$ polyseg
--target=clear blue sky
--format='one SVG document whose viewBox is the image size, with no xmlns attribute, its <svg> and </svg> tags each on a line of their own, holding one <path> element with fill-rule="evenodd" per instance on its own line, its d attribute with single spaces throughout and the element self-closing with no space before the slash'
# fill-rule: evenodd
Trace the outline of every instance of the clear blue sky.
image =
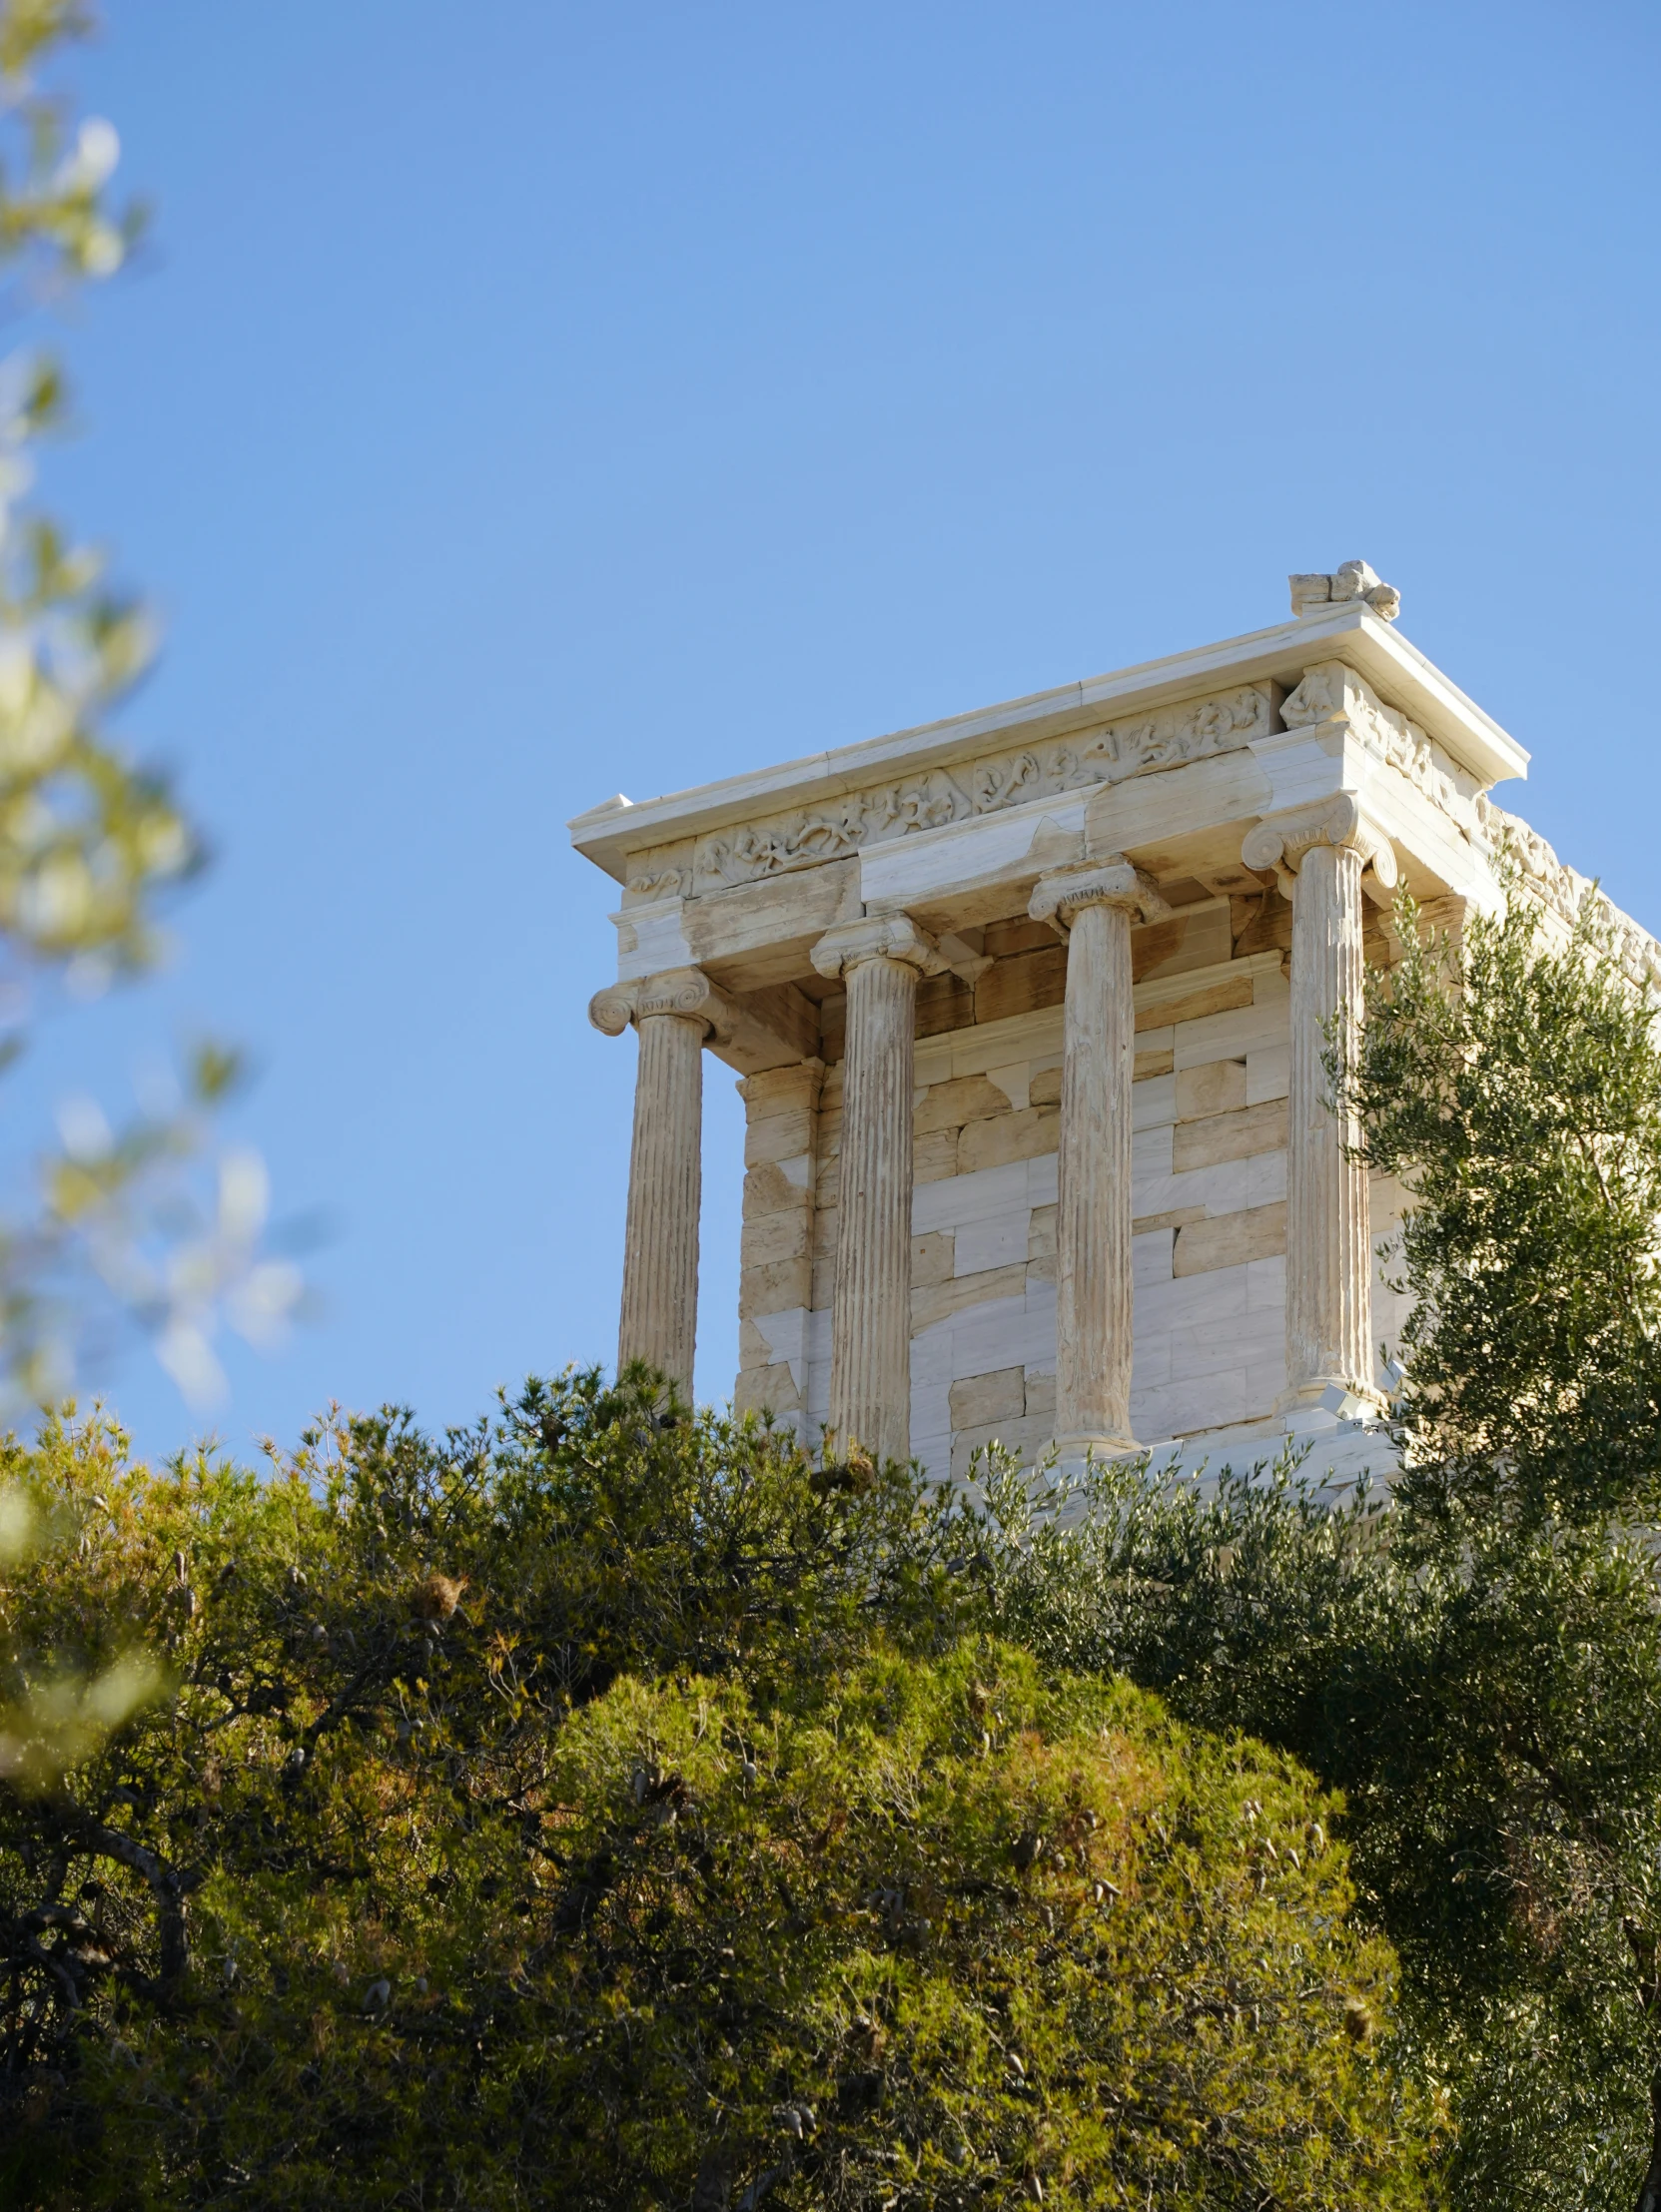
<svg viewBox="0 0 1661 2212">
<path fill-rule="evenodd" d="M 139 994 L 59 1021 L 8 1090 L 13 1156 L 40 1138 L 58 1094 L 87 1087 L 119 1106 L 145 1047 L 207 1025 L 247 1040 L 265 1072 L 241 1118 L 267 1150 L 281 1206 L 330 1210 L 337 1232 L 313 1265 L 327 1308 L 276 1358 L 237 1357 L 222 1435 L 290 1438 L 318 1405 L 406 1400 L 435 1424 L 480 1410 L 496 1381 L 612 1352 L 634 1048 L 587 1029 L 585 1000 L 614 970 L 607 884 L 566 849 L 564 819 L 619 788 L 635 799 L 1262 625 L 1282 615 L 1285 573 L 1363 555 L 1404 593 L 1403 629 L 1535 752 L 1530 786 L 1504 796 L 1650 928 L 1661 930 L 1656 868 L 1658 16 L 1646 5 L 973 4 L 792 5 L 289 0 L 282 7 L 111 0 L 107 35 L 75 72 L 158 211 L 156 252 L 79 316 L 69 342 L 86 434 L 51 460 L 46 494 L 160 600 L 170 642 L 128 733 L 176 763 L 220 850 L 215 873 L 181 913 L 178 963 Z M 725 1396 L 734 1365 L 739 1109 L 724 1071 L 709 1062 L 700 1391 Z M 134 1357 L 113 1392 L 151 1450 L 198 1426 L 153 1365 Z"/>
</svg>

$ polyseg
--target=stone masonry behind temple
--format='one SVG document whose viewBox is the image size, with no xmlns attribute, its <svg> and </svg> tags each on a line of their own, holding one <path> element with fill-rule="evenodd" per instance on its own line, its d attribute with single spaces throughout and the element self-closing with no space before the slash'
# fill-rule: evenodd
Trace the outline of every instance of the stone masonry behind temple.
<svg viewBox="0 0 1661 2212">
<path fill-rule="evenodd" d="M 1355 560 L 1330 574 L 1292 576 L 1290 620 L 1221 644 L 641 804 L 616 797 L 570 823 L 574 846 L 620 884 L 618 980 L 591 1003 L 597 1028 L 639 1040 L 618 1359 L 644 1358 L 690 1391 L 696 1316 L 703 1055 L 737 1070 L 747 1112 L 737 1408 L 768 1408 L 811 1446 L 917 1457 L 931 1478 L 964 1477 L 975 1448 L 996 1438 L 1031 1460 L 1150 1449 L 1169 1464 L 1251 1464 L 1296 1436 L 1336 1475 L 1389 1463 L 1376 1426 L 1402 1310 L 1379 1256 L 1404 1203 L 1399 1187 L 1358 1167 L 1326 1099 L 1325 1042 L 1362 1017 L 1365 978 L 1395 958 L 1391 897 L 1403 882 L 1438 929 L 1499 903 L 1502 856 L 1552 915 L 1568 921 L 1594 890 L 1487 793 L 1527 769 L 1527 753 L 1397 631 L 1398 594 Z M 1661 976 L 1661 947 L 1605 905 L 1633 976 Z"/>
</svg>

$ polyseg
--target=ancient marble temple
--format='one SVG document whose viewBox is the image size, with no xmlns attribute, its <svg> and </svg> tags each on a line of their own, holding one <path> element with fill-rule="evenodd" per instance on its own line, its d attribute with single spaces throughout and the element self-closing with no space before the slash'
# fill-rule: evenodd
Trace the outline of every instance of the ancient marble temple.
<svg viewBox="0 0 1661 2212">
<path fill-rule="evenodd" d="M 617 796 L 570 823 L 574 846 L 620 884 L 617 981 L 591 1002 L 597 1028 L 639 1040 L 619 1347 L 690 1386 L 696 1322 L 701 1096 L 706 1053 L 738 1073 L 747 1115 L 737 1407 L 770 1409 L 811 1444 L 917 1457 L 932 1477 L 963 1476 L 976 1447 L 996 1438 L 1030 1458 L 1149 1448 L 1173 1462 L 1249 1463 L 1291 1432 L 1340 1474 L 1377 1459 L 1388 1351 L 1402 1318 L 1380 1259 L 1403 1193 L 1356 1165 L 1325 1096 L 1324 1041 L 1364 1017 L 1366 983 L 1393 960 L 1392 893 L 1403 882 L 1439 926 L 1496 901 L 1502 853 L 1552 913 L 1570 916 L 1592 889 L 1487 793 L 1526 772 L 1526 752 L 1397 630 L 1398 594 L 1358 561 L 1291 580 L 1290 619 L 1220 644 L 640 804 Z M 1625 917 L 1613 917 L 1633 969 L 1661 968 L 1661 951 Z"/>
</svg>

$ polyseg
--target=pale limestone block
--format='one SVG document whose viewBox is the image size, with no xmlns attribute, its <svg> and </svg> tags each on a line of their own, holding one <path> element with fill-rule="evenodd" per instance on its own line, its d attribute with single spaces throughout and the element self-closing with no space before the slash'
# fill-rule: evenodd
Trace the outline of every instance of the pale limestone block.
<svg viewBox="0 0 1661 2212">
<path fill-rule="evenodd" d="M 741 1344 L 751 1341 L 750 1332 L 765 1345 L 767 1357 L 758 1361 L 742 1360 L 743 1366 L 788 1364 L 799 1385 L 805 1387 L 810 1361 L 809 1352 L 811 1317 L 806 1308 L 796 1307 L 763 1316 L 758 1316 L 741 1323 Z"/>
<path fill-rule="evenodd" d="M 1061 1114 L 1049 1108 L 1030 1108 L 1023 1112 L 1004 1111 L 998 1119 L 974 1121 L 963 1128 L 957 1140 L 957 1169 L 960 1174 L 971 1174 L 1013 1161 L 1024 1160 L 1058 1149 Z"/>
<path fill-rule="evenodd" d="M 1062 1089 L 1062 1065 L 1058 1063 L 1034 1072 L 1029 1080 L 1027 1104 L 1032 1107 L 1054 1106 L 1059 1108 Z"/>
<path fill-rule="evenodd" d="M 1028 1262 L 1026 1272 L 1027 1283 L 1031 1287 L 1056 1284 L 1058 1273 L 1058 1255 L 1053 1251 Z"/>
<path fill-rule="evenodd" d="M 1255 1105 L 1274 1099 L 1285 1099 L 1289 1089 L 1290 1048 L 1289 1044 L 1261 1047 L 1247 1054 L 1246 1104 Z"/>
<path fill-rule="evenodd" d="M 684 928 L 685 905 L 678 897 L 634 905 L 614 915 L 618 939 L 618 981 L 641 981 L 653 975 L 694 965 L 697 959 Z"/>
<path fill-rule="evenodd" d="M 1012 1363 L 1042 1363 L 1056 1356 L 1056 1298 L 1053 1290 L 1043 1285 L 1029 1285 L 1023 1297 L 987 1301 L 944 1324 L 951 1334 L 953 1379 L 989 1372 Z"/>
<path fill-rule="evenodd" d="M 954 1431 L 981 1425 L 1017 1421 L 1026 1415 L 1024 1368 L 1013 1367 L 953 1383 L 950 1393 L 950 1406 Z"/>
<path fill-rule="evenodd" d="M 821 1162 L 839 1156 L 842 1142 L 843 1114 L 841 1106 L 822 1106 L 818 1117 L 817 1152 Z"/>
<path fill-rule="evenodd" d="M 710 893 L 687 902 L 684 927 L 690 958 L 697 963 L 745 960 L 745 989 L 791 980 L 803 971 L 813 942 L 847 914 L 859 912 L 858 860 L 842 860 Z"/>
<path fill-rule="evenodd" d="M 1132 1234 L 1133 1265 L 1133 1284 L 1136 1288 L 1149 1283 L 1167 1281 L 1172 1279 L 1175 1230 L 1169 1226 L 1155 1230 Z"/>
<path fill-rule="evenodd" d="M 1034 1462 L 1050 1440 L 1054 1421 L 1023 1417 L 1018 1419 L 977 1425 L 954 1432 L 952 1447 L 952 1478 L 959 1483 L 969 1480 L 973 1471 L 975 1454 L 995 1444 L 1015 1453 L 1028 1465 Z"/>
<path fill-rule="evenodd" d="M 1228 1213 L 1178 1230 L 1172 1272 L 1179 1277 L 1227 1268 L 1285 1249 L 1286 1209 L 1284 1201 Z"/>
<path fill-rule="evenodd" d="M 1031 1062 L 1023 1060 L 1006 1064 L 988 1070 L 986 1080 L 1002 1092 L 1010 1106 L 1020 1112 L 1036 1102 L 1030 1098 Z"/>
<path fill-rule="evenodd" d="M 952 1319 L 914 1335 L 911 1345 L 911 1362 L 914 1387 L 925 1387 L 942 1393 L 942 1402 L 954 1376 Z"/>
<path fill-rule="evenodd" d="M 1012 1017 L 981 1022 L 933 1042 L 949 1048 L 949 1073 L 956 1078 L 985 1073 L 1019 1060 L 1033 1061 L 1052 1057 L 1060 1061 L 1063 1036 L 1063 1008 L 1059 1005 Z"/>
<path fill-rule="evenodd" d="M 794 1109 L 767 1114 L 764 1118 L 747 1122 L 745 1136 L 745 1167 L 799 1157 L 812 1151 L 814 1143 L 814 1115 L 811 1109 L 797 1106 Z"/>
<path fill-rule="evenodd" d="M 914 1113 L 914 1129 L 919 1137 L 930 1131 L 962 1128 L 968 1122 L 1007 1114 L 1011 1108 L 1008 1096 L 985 1076 L 970 1076 L 930 1084 Z"/>
<path fill-rule="evenodd" d="M 756 1219 L 768 1213 L 796 1210 L 802 1205 L 807 1182 L 797 1182 L 793 1170 L 800 1169 L 805 1177 L 811 1163 L 805 1154 L 796 1159 L 778 1162 L 764 1162 L 747 1169 L 743 1183 L 742 1212 L 745 1220 Z"/>
<path fill-rule="evenodd" d="M 841 1209 L 832 1205 L 819 1208 L 815 1213 L 813 1229 L 813 1257 L 817 1259 L 833 1257 L 836 1247 Z"/>
<path fill-rule="evenodd" d="M 790 1211 L 774 1212 L 744 1221 L 741 1233 L 741 1265 L 745 1270 L 777 1261 L 795 1260 L 810 1255 L 812 1239 L 812 1214 L 799 1204 Z"/>
<path fill-rule="evenodd" d="M 1026 1279 L 1025 1261 L 976 1274 L 960 1275 L 932 1285 L 914 1286 L 911 1293 L 911 1321 L 914 1334 L 933 1327 L 963 1310 L 983 1304 L 989 1299 L 1010 1297 L 1024 1292 Z"/>
<path fill-rule="evenodd" d="M 755 1318 L 747 1317 L 740 1321 L 740 1370 L 765 1366 L 773 1363 L 773 1354 L 768 1339 Z"/>
<path fill-rule="evenodd" d="M 1246 1106 L 1247 1063 L 1244 1057 L 1209 1062 L 1185 1068 L 1175 1079 L 1176 1118 L 1180 1122 L 1236 1110 Z"/>
<path fill-rule="evenodd" d="M 1192 1221 L 1207 1218 L 1205 1206 L 1191 1205 L 1172 1209 L 1163 1213 L 1135 1217 L 1133 1221 L 1133 1233 L 1138 1236 L 1160 1232 L 1171 1234 Z"/>
<path fill-rule="evenodd" d="M 816 1313 L 821 1312 L 829 1313 L 834 1297 L 835 1265 L 835 1245 L 829 1253 L 813 1260 L 810 1275 L 810 1289 L 811 1309 Z"/>
<path fill-rule="evenodd" d="M 739 1319 L 758 1317 L 810 1304 L 812 1289 L 812 1262 L 806 1256 L 741 1269 Z"/>
<path fill-rule="evenodd" d="M 1144 1317 L 1147 1300 L 1144 1284 L 1138 1283 L 1135 1292 L 1137 1316 L 1132 1394 L 1169 1381 L 1173 1332 L 1170 1327 L 1149 1327 Z"/>
<path fill-rule="evenodd" d="M 1275 1255 L 1249 1262 L 1246 1269 L 1247 1295 L 1247 1310 L 1254 1311 L 1276 1306 L 1283 1312 L 1285 1301 L 1285 1260 L 1283 1255 Z"/>
<path fill-rule="evenodd" d="M 1173 1060 L 1179 1076 L 1189 1068 L 1216 1060 L 1247 1058 L 1254 1049 L 1284 1044 L 1288 1033 L 1284 1008 L 1279 1006 L 1253 1006 L 1201 1018 L 1178 1026 Z"/>
<path fill-rule="evenodd" d="M 1160 1027 L 1144 1027 L 1138 1030 L 1137 1047 L 1137 1059 L 1156 1058 L 1171 1051 L 1174 1043 L 1175 1029 L 1172 1023 L 1166 1022 Z M 1147 1074 L 1169 1074 L 1169 1068 L 1147 1070 Z M 1145 1080 L 1140 1073 L 1135 1080 Z"/>
<path fill-rule="evenodd" d="M 1286 1141 L 1286 1107 L 1283 1101 L 1271 1101 L 1176 1125 L 1173 1154 L 1173 1172 L 1178 1174 L 1284 1148 Z M 1231 1064 L 1240 1067 L 1244 1079 L 1244 1064 Z"/>
<path fill-rule="evenodd" d="M 867 904 L 913 909 L 939 902 L 956 912 L 973 903 L 977 890 L 1027 881 L 1073 857 L 1082 859 L 1087 793 L 1056 793 L 932 830 L 913 830 L 903 838 L 868 844 L 862 854 L 862 895 Z"/>
<path fill-rule="evenodd" d="M 1171 1184 L 1176 1204 L 1204 1204 L 1208 1215 L 1214 1216 L 1284 1199 L 1287 1191 L 1287 1153 L 1283 1150 L 1257 1154 L 1172 1175 Z"/>
<path fill-rule="evenodd" d="M 976 1274 L 1019 1261 L 1025 1264 L 1029 1251 L 1031 1209 L 1021 1201 L 1000 1214 L 985 1216 L 962 1226 L 955 1234 L 956 1271 L 960 1274 Z"/>
<path fill-rule="evenodd" d="M 1028 1204 L 1033 1207 L 1056 1204 L 1059 1196 L 1059 1153 L 1048 1153 L 1026 1163 L 1026 1187 Z"/>
<path fill-rule="evenodd" d="M 817 1164 L 815 1180 L 815 1205 L 821 1211 L 835 1212 L 839 1208 L 841 1185 L 841 1163 L 839 1155 L 821 1159 Z"/>
<path fill-rule="evenodd" d="M 1249 975 L 1226 976 L 1198 984 L 1178 999 L 1163 999 L 1153 1005 L 1137 1007 L 1137 1033 L 1144 1037 L 1232 1011 L 1242 1010 L 1252 1005 L 1252 980 Z M 1156 1046 L 1147 1043 L 1143 1049 L 1156 1050 Z"/>
<path fill-rule="evenodd" d="M 919 1288 L 950 1280 L 956 1271 L 954 1237 L 951 1232 L 936 1231 L 913 1239 L 912 1254 L 912 1285 L 914 1293 Z"/>
<path fill-rule="evenodd" d="M 914 1159 L 914 1183 L 925 1184 L 954 1177 L 958 1170 L 959 1131 L 954 1128 L 934 1129 L 916 1140 Z"/>
<path fill-rule="evenodd" d="M 1277 1366 L 1283 1371 L 1284 1355 L 1283 1312 L 1272 1307 L 1248 1314 L 1226 1334 L 1192 1324 L 1170 1331 L 1171 1380 L 1176 1383 L 1208 1377 L 1240 1367 L 1264 1369 Z M 1272 1402 L 1272 1392 L 1264 1404 Z"/>
<path fill-rule="evenodd" d="M 757 1121 L 779 1113 L 800 1111 L 807 1083 L 802 1065 L 780 1067 L 745 1077 L 737 1086 L 745 1104 L 747 1120 Z"/>
<path fill-rule="evenodd" d="M 919 1093 L 936 1085 L 952 1080 L 954 1076 L 953 1051 L 955 1040 L 962 1032 L 949 1031 L 916 1040 L 913 1078 Z"/>
<path fill-rule="evenodd" d="M 1029 1365 L 1025 1370 L 1025 1411 L 1029 1418 L 1053 1423 L 1056 1409 L 1056 1376 L 1053 1369 L 1045 1370 Z"/>
<path fill-rule="evenodd" d="M 1247 1299 L 1247 1268 L 1244 1265 L 1137 1285 L 1136 1293 L 1136 1338 L 1192 1322 L 1228 1331 L 1249 1311 Z"/>
<path fill-rule="evenodd" d="M 960 1173 L 916 1189 L 913 1201 L 913 1233 L 919 1235 L 938 1229 L 958 1229 L 972 1221 L 996 1215 L 1022 1203 L 1030 1203 L 1028 1169 L 1018 1162 L 969 1175 Z"/>
<path fill-rule="evenodd" d="M 1092 792 L 1087 807 L 1087 851 L 1145 849 L 1167 840 L 1191 841 L 1199 831 L 1213 824 L 1225 826 L 1261 813 L 1277 803 L 1271 778 L 1249 745 L 1156 774 L 1137 776 Z"/>
<path fill-rule="evenodd" d="M 1133 1407 L 1141 1434 L 1158 1438 L 1183 1436 L 1265 1417 L 1271 1409 L 1268 1393 L 1272 1375 L 1254 1376 L 1248 1369 L 1237 1368 L 1203 1379 L 1159 1386 Z M 1273 1457 L 1272 1446 L 1263 1456 Z"/>
<path fill-rule="evenodd" d="M 1138 1051 L 1133 1062 L 1134 1081 L 1139 1085 L 1147 1080 L 1171 1075 L 1174 1068 L 1174 1053 L 1169 1047 L 1156 1050 Z"/>
<path fill-rule="evenodd" d="M 1029 1208 L 1029 1227 L 1028 1256 L 1030 1261 L 1054 1256 L 1056 1249 L 1056 1233 L 1057 1209 L 1053 1206 Z"/>
<path fill-rule="evenodd" d="M 1177 1093 L 1175 1076 L 1168 1071 L 1158 1077 L 1139 1081 L 1134 1084 L 1132 1095 L 1133 1131 L 1165 1126 L 1177 1119 Z"/>
<path fill-rule="evenodd" d="M 796 1414 L 802 1410 L 802 1394 L 787 1365 L 740 1370 L 733 1398 L 734 1414 L 770 1410 L 778 1415 Z"/>
</svg>

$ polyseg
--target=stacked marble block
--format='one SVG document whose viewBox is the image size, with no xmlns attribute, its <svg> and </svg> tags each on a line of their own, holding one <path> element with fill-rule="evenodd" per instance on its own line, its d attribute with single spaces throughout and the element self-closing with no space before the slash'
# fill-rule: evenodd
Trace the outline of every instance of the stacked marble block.
<svg viewBox="0 0 1661 2212">
<path fill-rule="evenodd" d="M 575 846 L 620 884 L 617 980 L 592 1001 L 596 1027 L 640 1036 L 619 1359 L 640 1357 L 688 1390 L 693 1358 L 702 1064 L 712 1055 L 738 1074 L 747 1113 L 737 1408 L 768 1411 L 817 1449 L 822 1433 L 914 1455 L 935 1478 L 959 1477 L 994 1438 L 1023 1453 L 1148 1446 L 1169 1465 L 1270 1457 L 1288 1433 L 1310 1439 L 1333 1471 L 1370 1465 L 1402 1311 L 1382 1254 L 1405 1201 L 1399 1188 L 1365 1177 L 1328 1107 L 1322 1054 L 1355 1029 L 1396 954 L 1391 892 L 1404 883 L 1435 928 L 1500 903 L 1508 874 L 1564 929 L 1596 890 L 1486 793 L 1527 766 L 1524 750 L 1393 628 L 1399 598 L 1361 563 L 1291 579 L 1292 619 L 1183 655 L 638 805 L 617 797 L 570 824 Z M 1661 980 L 1661 948 L 1603 901 L 1602 915 L 1631 974 Z"/>
<path fill-rule="evenodd" d="M 1131 1411 L 1138 1438 L 1153 1447 L 1203 1434 L 1213 1452 L 1255 1441 L 1284 1384 L 1284 1283 L 1288 985 L 1284 974 L 1290 910 L 1273 894 L 1210 901 L 1133 932 L 1137 1038 L 1134 1090 L 1134 1362 Z M 933 1479 L 965 1476 L 974 1451 L 993 1440 L 1036 1459 L 1055 1432 L 1057 1163 L 1066 954 L 1047 927 L 1024 921 L 988 928 L 984 946 L 994 963 L 974 988 L 989 1017 L 917 1044 L 911 1310 L 911 1449 Z M 822 1076 L 780 1070 L 740 1082 L 748 1115 L 737 1407 L 771 1410 L 816 1438 L 828 1418 L 832 1290 L 837 1236 L 841 1070 L 834 1062 Z M 1388 1353 L 1404 1316 L 1380 1258 L 1373 1283 L 1373 1328 Z M 1374 1247 L 1386 1246 L 1402 1202 L 1396 1184 L 1375 1176 L 1370 1194 Z M 1369 935 L 1368 952 L 1382 966 L 1390 945 L 1382 927 Z"/>
</svg>

